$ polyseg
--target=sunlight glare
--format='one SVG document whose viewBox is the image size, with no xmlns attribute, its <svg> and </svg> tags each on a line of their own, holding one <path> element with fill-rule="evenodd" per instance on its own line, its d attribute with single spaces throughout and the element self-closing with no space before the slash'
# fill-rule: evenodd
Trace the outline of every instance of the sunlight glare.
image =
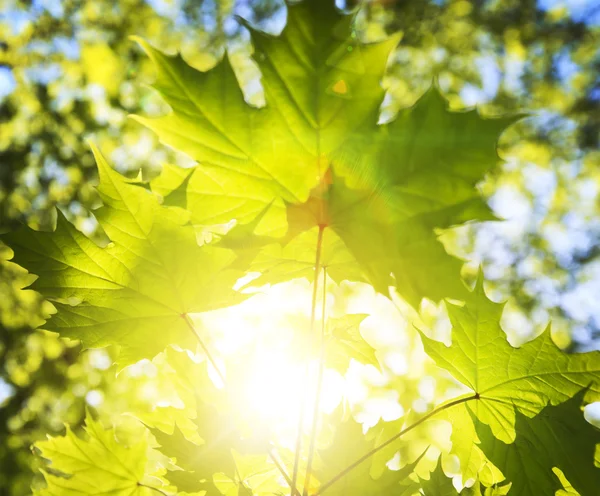
<svg viewBox="0 0 600 496">
<path fill-rule="evenodd" d="M 265 288 L 236 307 L 203 314 L 202 325 L 212 333 L 213 345 L 224 362 L 223 372 L 228 381 L 236 382 L 235 393 L 241 395 L 234 399 L 241 404 L 240 412 L 250 423 L 267 425 L 281 445 L 293 448 L 303 395 L 306 390 L 304 421 L 304 431 L 311 432 L 319 367 L 316 353 L 308 358 L 306 344 L 310 313 L 310 307 L 304 303 L 311 300 L 311 285 L 306 281 L 296 281 Z M 371 365 L 364 365 L 352 360 L 345 375 L 328 368 L 324 368 L 318 413 L 328 415 L 338 408 L 344 398 L 359 420 L 370 427 L 382 418 L 389 420 L 397 419 L 404 413 L 397 396 L 376 395 L 373 399 L 369 392 L 372 387 L 384 387 L 389 378 Z M 353 302 L 362 311 L 371 315 L 361 328 L 373 337 L 374 341 L 407 344 L 403 333 L 390 336 L 389 330 L 397 317 L 387 300 L 362 292 Z M 373 306 L 383 309 L 374 316 L 370 312 Z M 356 313 L 357 309 L 346 309 L 343 313 Z M 332 308 L 327 315 L 334 317 Z M 211 373 L 212 382 L 218 382 Z M 401 353 L 399 358 L 407 360 Z M 317 321 L 321 318 L 317 311 Z M 377 332 L 384 336 L 374 336 Z"/>
<path fill-rule="evenodd" d="M 279 349 L 263 349 L 255 354 L 245 380 L 246 384 L 245 392 L 247 402 L 254 412 L 267 419 L 274 421 L 283 421 L 290 417 L 294 417 L 294 412 L 297 407 L 299 397 L 303 387 L 305 368 L 302 364 L 290 357 Z"/>
</svg>

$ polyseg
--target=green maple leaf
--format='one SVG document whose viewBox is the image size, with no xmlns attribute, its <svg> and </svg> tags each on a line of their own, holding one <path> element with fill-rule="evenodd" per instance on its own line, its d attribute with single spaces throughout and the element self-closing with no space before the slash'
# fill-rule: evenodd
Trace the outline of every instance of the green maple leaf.
<svg viewBox="0 0 600 496">
<path fill-rule="evenodd" d="M 236 220 L 246 222 L 268 205 L 272 205 L 257 229 L 260 234 L 282 235 L 283 248 L 265 248 L 272 263 L 259 267 L 266 273 L 260 282 L 277 282 L 310 273 L 316 245 L 308 246 L 305 241 L 287 249 L 294 236 L 319 226 L 325 229 L 324 246 L 344 244 L 343 268 L 337 258 L 338 279 L 367 280 L 385 295 L 393 285 L 407 301 L 416 306 L 422 297 L 438 300 L 444 297 L 461 298 L 466 292 L 460 278 L 461 261 L 447 254 L 438 239 L 436 229 L 494 217 L 474 187 L 498 161 L 495 148 L 499 134 L 515 119 L 483 119 L 475 112 L 449 112 L 437 91 L 429 91 L 414 107 L 403 111 L 390 123 L 378 124 L 379 110 L 385 94 L 381 84 L 389 55 L 399 37 L 372 44 L 360 43 L 353 29 L 353 16 L 340 13 L 331 1 L 309 0 L 288 5 L 288 24 L 277 38 L 249 27 L 265 91 L 266 107 L 258 109 L 246 104 L 228 58 L 206 73 L 189 67 L 180 56 L 168 56 L 140 41 L 158 69 L 155 87 L 172 108 L 172 113 L 157 119 L 136 118 L 156 132 L 164 143 L 182 150 L 200 162 L 194 169 L 180 170 L 171 167 L 152 186 L 168 203 L 189 209 L 194 223 L 208 226 Z M 296 224 L 299 210 L 304 211 L 302 224 Z"/>
<path fill-rule="evenodd" d="M 595 464 L 596 445 L 600 444 L 600 431 L 587 422 L 583 417 L 581 407 L 586 390 L 583 390 L 572 398 L 556 406 L 549 405 L 531 419 L 517 411 L 515 424 L 516 438 L 513 443 L 505 443 L 494 436 L 488 426 L 474 419 L 481 449 L 492 462 L 501 468 L 505 476 L 512 484 L 511 489 L 515 495 L 530 496 L 545 494 L 554 494 L 565 487 L 560 477 L 554 472 L 555 467 L 560 470 L 572 488 L 582 495 L 595 494 L 600 487 L 600 469 Z"/>
<path fill-rule="evenodd" d="M 378 368 L 380 367 L 374 348 L 365 341 L 360 332 L 359 328 L 361 323 L 368 315 L 363 314 L 350 314 L 338 319 L 329 319 L 327 323 L 326 339 L 325 344 L 325 363 L 339 371 L 341 374 L 345 374 L 352 358 L 364 364 L 371 364 Z"/>
<path fill-rule="evenodd" d="M 447 477 L 443 470 L 440 457 L 434 470 L 430 474 L 429 479 L 420 479 L 420 485 L 423 496 L 499 496 L 508 494 L 509 484 L 498 488 L 488 488 L 482 487 L 480 483 L 476 482 L 472 487 L 466 488 L 458 492 L 454 486 L 451 478 Z"/>
<path fill-rule="evenodd" d="M 167 456 L 174 459 L 177 466 L 184 470 L 169 470 L 166 476 L 170 483 L 176 486 L 179 491 L 191 492 L 206 491 L 206 496 L 213 496 L 222 494 L 213 483 L 213 476 L 217 473 L 226 473 L 233 476 L 234 462 L 230 449 L 232 442 L 230 433 L 224 434 L 226 429 L 220 428 L 211 436 L 201 444 L 197 444 L 187 439 L 177 426 L 171 435 L 157 429 L 151 430 L 159 445 L 158 450 Z M 204 415 L 200 419 L 207 420 Z M 218 419 L 218 415 L 213 417 Z M 215 422 L 211 422 L 214 427 Z"/>
<path fill-rule="evenodd" d="M 249 271 L 260 273 L 261 275 L 247 284 L 256 287 L 267 283 L 274 284 L 298 278 L 312 279 L 314 275 L 315 257 L 315 251 L 318 235 L 318 227 L 301 233 L 286 243 L 271 242 L 258 251 L 250 266 Z M 321 257 L 322 264 L 326 267 L 328 276 L 337 283 L 346 280 L 364 281 L 359 267 L 341 239 L 332 231 L 325 231 L 322 242 Z"/>
<path fill-rule="evenodd" d="M 199 246 L 192 226 L 186 225 L 187 217 L 180 212 L 161 206 L 153 195 L 139 186 L 130 183 L 110 167 L 99 153 L 95 150 L 100 179 L 97 189 L 104 205 L 93 213 L 111 241 L 106 247 L 100 247 L 80 232 L 59 212 L 57 227 L 53 232 L 37 232 L 25 226 L 1 238 L 14 252 L 14 261 L 39 277 L 30 287 L 51 301 L 58 310 L 42 328 L 66 337 L 80 339 L 86 348 L 117 344 L 122 349 L 117 360 L 121 366 L 154 356 L 171 343 L 194 350 L 197 343 L 185 317 L 187 313 L 200 312 L 231 305 L 243 299 L 232 287 L 243 272 L 231 267 L 237 256 L 230 250 L 206 245 Z"/>
<path fill-rule="evenodd" d="M 237 471 L 235 476 L 228 476 L 224 474 L 217 474 L 215 477 L 215 484 L 224 496 L 267 496 L 283 494 L 284 491 L 282 487 L 277 481 L 278 472 L 273 464 L 269 463 L 266 455 L 241 455 L 234 451 L 233 454 L 235 461 Z"/>
<path fill-rule="evenodd" d="M 234 374 L 228 374 L 228 384 L 222 389 L 217 389 L 208 376 L 205 363 L 196 363 L 189 358 L 188 354 L 169 348 L 166 353 L 168 363 L 176 372 L 179 379 L 178 387 L 193 397 L 195 402 L 195 417 L 193 421 L 200 440 L 196 442 L 187 438 L 177 425 L 171 433 L 158 429 L 150 429 L 159 444 L 158 451 L 175 460 L 175 464 L 183 470 L 170 470 L 166 477 L 178 490 L 193 493 L 206 491 L 206 496 L 219 495 L 223 492 L 216 483 L 216 478 L 234 481 L 242 468 L 235 461 L 236 452 L 242 456 L 268 452 L 268 446 L 265 434 L 257 426 L 253 425 L 242 433 L 246 426 L 240 424 L 233 413 L 240 408 L 240 382 Z"/>
<path fill-rule="evenodd" d="M 454 486 L 451 478 L 447 477 L 443 470 L 440 457 L 435 468 L 430 474 L 429 479 L 423 479 L 419 478 L 423 496 L 457 496 L 463 493 L 459 493 Z M 475 493 L 480 495 L 480 493 Z"/>
<path fill-rule="evenodd" d="M 65 437 L 55 437 L 35 444 L 42 456 L 52 462 L 48 470 L 42 470 L 48 486 L 39 492 L 40 496 L 67 496 L 97 494 L 108 494 L 116 496 L 152 496 L 157 494 L 162 484 L 159 480 L 145 474 L 148 446 L 145 438 L 130 446 L 125 446 L 117 441 L 114 430 L 104 428 L 88 414 L 85 421 L 85 431 L 88 439 L 81 439 L 68 428 Z M 66 476 L 61 476 L 50 473 L 49 469 L 60 472 Z"/>
<path fill-rule="evenodd" d="M 458 380 L 471 389 L 476 394 L 463 397 L 466 401 L 451 407 L 441 413 L 453 423 L 452 451 L 458 455 L 465 479 L 476 476 L 485 460 L 476 444 L 478 437 L 471 417 L 472 413 L 482 423 L 488 426 L 495 437 L 506 444 L 514 442 L 517 415 L 533 417 L 549 404 L 556 405 L 576 395 L 582 388 L 590 386 L 585 396 L 587 401 L 596 401 L 600 396 L 600 352 L 569 354 L 563 352 L 553 343 L 549 327 L 536 338 L 517 348 L 510 345 L 499 323 L 504 305 L 491 302 L 485 294 L 483 287 L 483 276 L 481 272 L 477 283 L 464 307 L 447 303 L 448 312 L 452 325 L 452 345 L 448 347 L 442 343 L 431 339 L 421 333 L 425 350 L 439 366 L 447 370 Z M 497 482 L 497 474 L 492 471 L 491 482 Z M 497 468 L 504 472 L 505 466 L 501 464 Z"/>
<path fill-rule="evenodd" d="M 387 469 L 376 479 L 370 475 L 371 464 L 368 460 L 363 462 L 330 486 L 323 490 L 323 494 L 330 496 L 338 495 L 343 496 L 386 496 L 390 494 L 404 494 L 403 491 L 409 491 L 416 486 L 408 477 L 413 473 L 415 468 L 427 451 L 426 449 L 417 459 L 396 471 Z M 316 468 L 315 473 L 321 483 L 327 483 L 362 456 L 375 447 L 375 439 L 364 435 L 362 431 L 362 425 L 349 418 L 337 426 L 333 440 L 327 448 L 318 451 L 320 461 Z"/>
</svg>

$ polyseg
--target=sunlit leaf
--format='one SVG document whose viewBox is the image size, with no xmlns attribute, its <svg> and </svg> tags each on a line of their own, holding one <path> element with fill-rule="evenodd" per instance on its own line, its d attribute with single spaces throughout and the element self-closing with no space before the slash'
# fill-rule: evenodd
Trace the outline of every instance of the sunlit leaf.
<svg viewBox="0 0 600 496">
<path fill-rule="evenodd" d="M 177 386 L 193 396 L 196 407 L 194 422 L 196 429 L 195 434 L 201 439 L 191 440 L 176 426 L 173 432 L 167 432 L 157 429 L 150 429 L 159 444 L 158 450 L 173 460 L 176 466 L 184 470 L 170 470 L 165 477 L 181 491 L 190 492 L 206 491 L 208 496 L 221 494 L 221 486 L 215 485 L 215 477 L 235 481 L 240 467 L 234 456 L 243 456 L 267 452 L 267 441 L 263 433 L 257 427 L 243 433 L 244 425 L 237 420 L 235 410 L 243 406 L 235 388 L 236 382 L 230 379 L 226 388 L 219 389 L 212 383 L 207 372 L 205 363 L 196 363 L 189 358 L 186 353 L 168 349 L 166 352 L 168 363 L 177 372 L 180 382 Z"/>
<path fill-rule="evenodd" d="M 465 399 L 472 399 L 447 409 L 447 416 L 453 423 L 453 452 L 459 456 L 463 469 L 472 468 L 473 456 L 477 457 L 478 449 L 473 446 L 479 441 L 474 424 L 468 417 L 473 414 L 480 423 L 488 426 L 494 436 L 504 443 L 514 443 L 516 434 L 516 420 L 519 416 L 534 417 L 548 405 L 555 405 L 567 401 L 589 385 L 585 398 L 592 401 L 600 397 L 600 385 L 598 381 L 600 370 L 600 352 L 568 354 L 560 350 L 552 340 L 549 328 L 536 338 L 517 348 L 510 345 L 500 324 L 503 305 L 492 302 L 486 297 L 483 287 L 483 277 L 481 273 L 476 286 L 464 307 L 446 304 L 452 325 L 452 345 L 449 347 L 422 334 L 425 350 L 439 365 L 447 370 L 458 380 L 473 390 L 476 396 L 466 394 Z M 554 459 L 559 467 L 559 454 L 551 450 L 548 455 Z M 496 465 L 503 473 L 507 467 L 503 462 Z"/>
<path fill-rule="evenodd" d="M 141 187 L 128 183 L 126 179 L 111 168 L 100 154 L 96 151 L 100 180 L 97 188 L 104 205 L 94 212 L 99 222 L 111 241 L 107 247 L 100 247 L 76 229 L 59 213 L 58 223 L 54 232 L 41 232 L 25 227 L 1 237 L 14 251 L 14 261 L 39 277 L 31 287 L 53 302 L 58 311 L 43 327 L 62 336 L 81 340 L 86 348 L 100 347 L 115 344 L 122 348 L 118 360 L 122 366 L 143 358 L 151 358 L 171 343 L 194 350 L 198 343 L 183 316 L 189 312 L 199 312 L 231 305 L 245 298 L 231 289 L 243 273 L 231 267 L 236 257 L 231 250 L 209 246 L 198 246 L 193 228 L 186 224 L 187 218 L 182 213 L 160 206 L 153 195 Z"/>
<path fill-rule="evenodd" d="M 575 396 L 556 406 L 548 405 L 531 419 L 517 410 L 515 426 L 516 437 L 513 443 L 506 443 L 494 436 L 490 427 L 474 418 L 481 449 L 494 464 L 501 468 L 507 479 L 512 483 L 511 492 L 518 495 L 531 496 L 542 494 L 554 494 L 565 486 L 554 471 L 555 467 L 561 471 L 569 486 L 580 494 L 594 494 L 600 486 L 600 469 L 595 464 L 596 445 L 600 444 L 600 431 L 587 422 L 583 417 L 581 406 L 586 391 L 583 390 Z"/>
<path fill-rule="evenodd" d="M 275 466 L 269 462 L 266 455 L 242 455 L 234 451 L 233 453 L 237 472 L 235 476 L 229 477 L 223 474 L 217 474 L 215 477 L 215 484 L 224 496 L 269 496 L 274 494 L 283 493 L 283 488 L 277 483 L 277 472 Z"/>
<path fill-rule="evenodd" d="M 325 229 L 323 249 L 333 251 L 332 278 L 367 281 L 385 295 L 391 285 L 415 307 L 424 296 L 436 301 L 446 297 L 461 298 L 466 292 L 460 278 L 461 261 L 447 254 L 435 230 L 475 220 L 488 220 L 494 218 L 474 186 L 498 163 L 495 147 L 499 134 L 515 119 L 482 119 L 476 112 L 450 113 L 436 89 L 427 93 L 414 107 L 401 112 L 391 123 L 377 124 L 384 93 L 381 83 L 389 54 L 399 38 L 392 37 L 380 43 L 366 44 L 359 42 L 353 30 L 353 17 L 337 11 L 332 1 L 308 0 L 288 6 L 288 23 L 279 37 L 272 37 L 249 27 L 266 95 L 266 108 L 256 109 L 245 103 L 228 58 L 206 73 L 190 68 L 180 56 L 168 56 L 144 42 L 140 42 L 157 67 L 156 87 L 173 111 L 160 119 L 137 119 L 155 131 L 164 142 L 185 152 L 201 163 L 194 169 L 178 171 L 171 167 L 152 186 L 168 203 L 189 209 L 194 223 L 207 226 L 251 219 L 269 204 L 273 206 L 258 227 L 258 233 L 283 236 L 280 247 L 267 247 L 256 268 L 264 273 L 259 282 L 278 282 L 310 274 L 316 246 L 293 242 L 296 235 L 319 227 Z"/>
<path fill-rule="evenodd" d="M 442 468 L 441 458 L 439 458 L 435 469 L 430 474 L 429 479 L 420 479 L 420 484 L 423 496 L 500 496 L 508 494 L 510 488 L 510 484 L 497 487 L 484 487 L 477 481 L 472 486 L 463 488 L 460 492 L 454 486 L 451 478 L 446 475 Z"/>
<path fill-rule="evenodd" d="M 333 367 L 343 374 L 347 371 L 352 358 L 364 364 L 370 364 L 379 368 L 380 365 L 374 349 L 362 336 L 359 328 L 361 323 L 367 316 L 363 314 L 351 314 L 338 319 L 330 319 L 328 322 L 328 330 L 326 335 L 325 354 L 325 361 L 327 365 Z"/>
<path fill-rule="evenodd" d="M 126 446 L 117 441 L 114 430 L 104 428 L 88 414 L 85 427 L 86 439 L 81 439 L 68 428 L 65 437 L 55 437 L 35 444 L 43 457 L 52 461 L 50 467 L 43 472 L 48 486 L 38 493 L 42 496 L 67 496 L 95 494 L 109 494 L 117 496 L 153 496 L 162 485 L 161 481 L 145 474 L 148 447 L 146 441 L 142 439 L 131 446 Z"/>
<path fill-rule="evenodd" d="M 385 496 L 391 494 L 401 493 L 406 490 L 410 493 L 410 489 L 416 486 L 408 479 L 425 453 L 424 451 L 417 459 L 397 471 L 385 470 L 381 476 L 375 479 L 370 475 L 371 462 L 367 459 L 325 489 L 324 494 L 331 496 L 361 496 L 365 495 L 376 496 Z M 375 440 L 364 435 L 361 424 L 349 419 L 337 425 L 334 438 L 328 447 L 319 451 L 320 462 L 315 473 L 322 485 L 327 483 L 356 461 L 375 447 Z"/>
</svg>

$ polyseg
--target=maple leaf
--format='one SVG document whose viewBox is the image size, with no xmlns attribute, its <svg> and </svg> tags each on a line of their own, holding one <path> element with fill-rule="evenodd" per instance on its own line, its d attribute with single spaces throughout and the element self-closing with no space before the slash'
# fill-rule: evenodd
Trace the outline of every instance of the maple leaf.
<svg viewBox="0 0 600 496">
<path fill-rule="evenodd" d="M 378 368 L 380 367 L 374 348 L 362 337 L 359 327 L 361 323 L 368 315 L 363 314 L 350 314 L 338 319 L 329 319 L 327 323 L 327 329 L 325 339 L 325 362 L 328 366 L 332 366 L 342 374 L 346 373 L 352 358 L 364 364 L 371 364 Z"/>
<path fill-rule="evenodd" d="M 440 457 L 435 468 L 430 474 L 429 479 L 420 479 L 420 484 L 423 496 L 499 496 L 508 494 L 511 485 L 506 485 L 499 487 L 490 487 L 486 488 L 481 486 L 477 481 L 472 487 L 464 488 L 459 492 L 454 486 L 451 478 L 447 477 L 443 470 Z"/>
<path fill-rule="evenodd" d="M 207 496 L 219 495 L 223 493 L 216 479 L 233 481 L 237 477 L 240 466 L 235 457 L 252 456 L 257 452 L 264 453 L 268 450 L 268 443 L 261 429 L 254 425 L 243 436 L 241 423 L 235 418 L 234 412 L 240 407 L 239 381 L 234 377 L 228 377 L 228 385 L 222 389 L 217 389 L 208 376 L 205 362 L 197 363 L 191 360 L 186 352 L 179 352 L 169 347 L 165 352 L 168 364 L 175 370 L 179 379 L 177 388 L 184 392 L 183 396 L 191 395 L 195 404 L 195 416 L 193 420 L 199 440 L 189 440 L 177 425 L 171 433 L 157 428 L 150 429 L 159 445 L 158 450 L 165 455 L 173 459 L 176 465 L 183 470 L 170 470 L 166 477 L 178 490 L 193 493 L 205 491 Z M 269 469 L 275 468 L 270 464 Z M 244 487 L 241 483 L 240 490 Z"/>
<path fill-rule="evenodd" d="M 483 288 L 483 275 L 480 271 L 476 286 L 463 307 L 447 303 L 447 307 L 452 326 L 452 343 L 450 347 L 421 334 L 426 353 L 435 360 L 437 365 L 447 370 L 458 380 L 471 389 L 476 394 L 463 397 L 466 401 L 441 412 L 453 425 L 452 450 L 460 459 L 464 478 L 475 476 L 485 460 L 480 453 L 480 448 L 476 446 L 477 436 L 471 414 L 481 423 L 488 426 L 495 437 L 505 443 L 514 443 L 517 416 L 535 417 L 548 405 L 556 405 L 572 398 L 583 388 L 589 386 L 585 395 L 586 401 L 596 401 L 600 396 L 600 352 L 573 354 L 564 353 L 553 343 L 549 327 L 539 336 L 517 348 L 510 345 L 499 323 L 504 306 L 488 299 Z M 497 468 L 504 472 L 505 466 L 501 464 Z"/>
<path fill-rule="evenodd" d="M 192 226 L 186 224 L 186 217 L 175 211 L 161 206 L 153 195 L 139 186 L 130 183 L 110 167 L 98 151 L 94 150 L 101 180 L 97 188 L 104 205 L 93 213 L 111 241 L 106 247 L 100 247 L 80 232 L 59 212 L 56 229 L 52 232 L 38 232 L 24 226 L 17 231 L 4 235 L 2 239 L 14 252 L 14 261 L 39 278 L 30 286 L 52 302 L 58 311 L 42 327 L 47 330 L 57 332 L 62 336 L 81 340 L 85 348 L 100 347 L 115 344 L 121 348 L 117 363 L 124 366 L 144 358 L 151 358 L 171 344 L 194 350 L 197 343 L 186 319 L 186 313 L 200 312 L 231 305 L 245 297 L 231 289 L 243 272 L 231 267 L 237 256 L 230 250 L 206 245 L 199 246 Z"/>
<path fill-rule="evenodd" d="M 408 478 L 427 451 L 426 450 L 412 462 L 407 464 L 399 470 L 391 470 L 385 469 L 378 478 L 374 478 L 370 475 L 371 463 L 364 461 L 345 475 L 323 489 L 317 494 L 348 496 L 383 496 L 399 493 L 410 488 L 418 487 Z M 351 418 L 337 425 L 334 437 L 329 446 L 318 451 L 320 460 L 315 473 L 322 484 L 327 484 L 343 470 L 375 447 L 376 439 L 364 435 L 362 431 L 362 425 Z"/>
<path fill-rule="evenodd" d="M 237 469 L 236 475 L 232 477 L 221 474 L 215 475 L 215 484 L 224 496 L 270 496 L 284 493 L 283 489 L 277 481 L 277 472 L 273 463 L 269 464 L 266 455 L 241 455 L 234 451 L 233 455 Z"/>
<path fill-rule="evenodd" d="M 205 408 L 197 418 L 197 424 L 204 437 L 202 443 L 198 444 L 187 439 L 176 425 L 174 433 L 168 434 L 158 429 L 150 429 L 159 444 L 158 450 L 167 456 L 174 459 L 176 464 L 181 470 L 170 470 L 166 476 L 170 483 L 176 486 L 179 491 L 191 492 L 206 491 L 206 496 L 213 496 L 222 494 L 213 483 L 213 475 L 217 473 L 225 473 L 233 476 L 234 468 L 234 461 L 230 449 L 236 440 L 234 433 L 227 432 L 228 425 L 216 422 L 219 418 L 218 414 Z M 210 427 L 218 427 L 211 434 Z M 201 422 L 209 420 L 205 424 Z"/>
<path fill-rule="evenodd" d="M 558 468 L 573 488 L 581 495 L 594 494 L 600 487 L 600 469 L 595 464 L 596 445 L 600 443 L 600 431 L 585 420 L 581 411 L 581 407 L 586 390 L 584 389 L 572 398 L 556 406 L 548 405 L 533 418 L 529 418 L 517 411 L 515 427 L 516 437 L 514 443 L 505 443 L 494 436 L 488 426 L 474 419 L 481 449 L 492 462 L 502 469 L 505 476 L 512 484 L 511 489 L 515 495 L 530 496 L 545 494 L 554 494 L 565 487 L 554 470 Z"/>
<path fill-rule="evenodd" d="M 251 272 L 261 273 L 258 277 L 249 282 L 248 286 L 260 286 L 267 283 L 274 284 L 298 278 L 305 278 L 312 280 L 314 275 L 315 259 L 315 249 L 318 237 L 318 227 L 308 231 L 300 233 L 287 243 L 270 242 L 256 253 L 256 257 L 252 261 L 249 268 Z M 321 242 L 321 260 L 323 265 L 327 270 L 327 275 L 337 284 L 344 280 L 365 281 L 359 267 L 341 239 L 332 231 L 326 231 Z"/>
<path fill-rule="evenodd" d="M 202 164 L 185 175 L 187 200 L 196 205 L 196 198 L 214 194 L 221 210 L 228 201 L 228 207 L 252 218 L 275 197 L 292 202 L 305 202 L 311 188 L 317 183 L 326 155 L 347 139 L 347 133 L 369 117 L 376 118 L 384 94 L 380 85 L 389 53 L 398 40 L 394 39 L 371 45 L 362 45 L 353 36 L 351 16 L 341 16 L 332 2 L 311 1 L 289 6 L 287 27 L 277 39 L 250 28 L 266 95 L 267 107 L 259 109 L 246 105 L 228 56 L 212 70 L 203 73 L 188 66 L 180 56 L 167 56 L 142 40 L 138 40 L 157 66 L 158 76 L 154 85 L 174 111 L 170 115 L 156 119 L 135 118 L 157 132 L 162 141 L 185 152 Z M 352 87 L 352 94 L 340 92 L 336 85 L 342 79 L 347 89 Z M 202 210 L 213 219 L 214 204 Z M 231 186 L 235 189 L 223 199 L 223 191 L 229 193 Z M 198 208 L 193 210 L 196 215 L 202 215 Z"/>
<path fill-rule="evenodd" d="M 159 479 L 145 474 L 148 446 L 145 438 L 130 446 L 125 446 L 118 441 L 113 429 L 106 429 L 88 413 L 85 420 L 85 431 L 88 439 L 79 438 L 68 426 L 65 437 L 55 437 L 35 444 L 43 457 L 52 461 L 51 467 L 42 471 L 48 486 L 37 493 L 41 496 L 65 496 L 97 494 L 110 494 L 116 496 L 155 496 L 162 484 Z M 63 473 L 66 477 L 50 473 L 49 469 Z"/>
<path fill-rule="evenodd" d="M 252 219 L 267 205 L 272 206 L 258 228 L 258 233 L 283 236 L 282 245 L 293 242 L 294 235 L 310 230 L 316 241 L 315 226 L 325 229 L 324 246 L 344 244 L 343 267 L 338 258 L 336 279 L 367 280 L 379 291 L 387 295 L 391 285 L 415 307 L 424 296 L 436 301 L 446 297 L 460 298 L 467 293 L 460 277 L 462 261 L 447 254 L 435 231 L 472 220 L 488 220 L 494 217 L 474 186 L 499 161 L 495 149 L 499 134 L 516 119 L 483 119 L 475 112 L 451 112 L 436 90 L 429 91 L 414 107 L 401 111 L 392 122 L 378 125 L 379 111 L 385 93 L 381 85 L 389 54 L 398 42 L 398 36 L 373 44 L 360 43 L 353 28 L 353 16 L 338 12 L 333 1 L 309 0 L 288 5 L 288 22 L 280 36 L 272 37 L 249 26 L 265 93 L 266 107 L 258 109 L 245 103 L 228 57 L 206 73 L 189 67 L 180 56 L 168 56 L 140 40 L 157 67 L 156 88 L 173 110 L 169 115 L 155 119 L 136 118 L 156 132 L 163 142 L 181 150 L 200 162 L 194 169 L 180 170 L 170 167 L 152 186 L 168 203 L 189 209 L 194 222 L 205 226 Z M 316 245 L 302 241 L 290 248 L 265 248 L 273 264 L 258 267 L 265 272 L 260 282 L 278 282 L 310 273 Z M 298 210 L 306 211 L 301 225 L 296 224 Z"/>
</svg>

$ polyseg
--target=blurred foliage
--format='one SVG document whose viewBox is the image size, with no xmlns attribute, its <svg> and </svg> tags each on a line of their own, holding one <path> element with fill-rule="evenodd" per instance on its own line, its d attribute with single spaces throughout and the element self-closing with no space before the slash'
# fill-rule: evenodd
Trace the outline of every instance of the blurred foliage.
<svg viewBox="0 0 600 496">
<path fill-rule="evenodd" d="M 489 116 L 518 110 L 530 115 L 503 136 L 499 152 L 507 161 L 502 172 L 480 185 L 497 214 L 509 220 L 445 232 L 443 238 L 451 251 L 475 261 L 464 269 L 466 278 L 474 279 L 478 263 L 483 263 L 497 297 L 510 298 L 506 320 L 513 342 L 523 341 L 551 316 L 557 341 L 576 350 L 594 346 L 592 338 L 600 333 L 600 318 L 594 296 L 600 289 L 600 224 L 598 217 L 600 114 L 600 44 L 598 39 L 599 9 L 592 1 L 576 7 L 566 3 L 525 0 L 385 0 L 364 2 L 359 14 L 361 36 L 371 41 L 401 30 L 403 39 L 390 61 L 382 119 L 389 119 L 397 109 L 413 104 L 434 79 L 456 109 L 477 105 Z M 152 67 L 129 36 L 137 35 L 168 51 L 181 51 L 188 62 L 200 69 L 211 67 L 228 47 L 247 99 L 260 105 L 261 97 L 247 32 L 236 22 L 236 14 L 271 32 L 279 31 L 286 19 L 282 0 L 151 0 L 34 0 L 0 0 L 0 229 L 8 229 L 20 221 L 45 230 L 54 222 L 52 205 L 58 205 L 85 234 L 94 234 L 97 226 L 88 209 L 99 202 L 93 190 L 95 167 L 87 140 L 97 143 L 121 172 L 152 178 L 165 162 L 188 165 L 190 159 L 158 144 L 153 134 L 127 118 L 127 114 L 160 115 L 168 108 L 145 84 L 152 80 Z M 47 433 L 61 432 L 64 421 L 76 427 L 84 418 L 86 406 L 98 406 L 106 421 L 120 411 L 150 412 L 154 401 L 168 386 L 156 389 L 155 369 L 115 376 L 106 351 L 79 353 L 79 346 L 31 329 L 51 310 L 33 293 L 16 290 L 27 285 L 24 274 L 15 265 L 4 261 L 0 267 L 0 403 L 0 492 L 13 495 L 28 494 L 34 461 L 28 447 Z M 453 382 L 413 357 L 419 349 L 416 336 L 407 335 L 377 351 L 390 359 L 383 379 L 372 371 L 355 379 L 366 383 L 370 398 L 357 398 L 357 417 L 374 425 L 379 419 L 369 418 L 373 401 L 399 403 L 404 410 L 426 411 L 435 401 L 452 395 Z M 447 322 L 437 307 L 424 305 L 422 319 L 442 337 Z M 415 458 L 424 447 L 408 443 L 400 455 Z M 350 302 L 356 290 L 342 288 Z M 346 311 L 373 311 L 354 307 Z"/>
</svg>

